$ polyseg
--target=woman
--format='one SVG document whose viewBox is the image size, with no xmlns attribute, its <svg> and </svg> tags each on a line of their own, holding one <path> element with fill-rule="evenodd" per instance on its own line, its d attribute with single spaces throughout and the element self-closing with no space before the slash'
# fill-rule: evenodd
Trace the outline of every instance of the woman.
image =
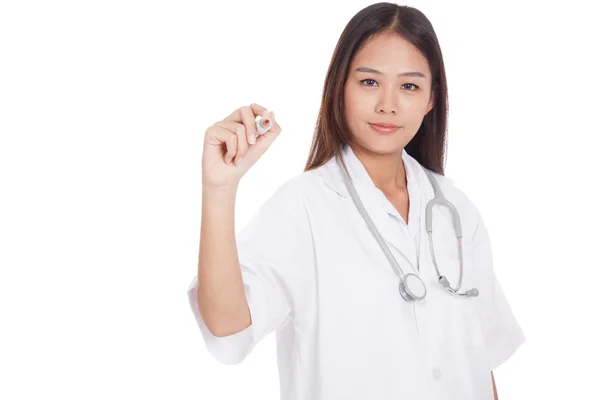
<svg viewBox="0 0 600 400">
<path fill-rule="evenodd" d="M 326 77 L 323 100 L 306 170 L 281 186 L 236 238 L 234 232 L 234 203 L 239 180 L 282 132 L 273 113 L 256 104 L 238 109 L 206 130 L 203 158 L 203 208 L 198 274 L 188 289 L 189 301 L 210 353 L 222 363 L 240 363 L 263 337 L 276 330 L 282 399 L 495 399 L 496 391 L 491 371 L 511 356 L 525 339 L 494 276 L 489 238 L 483 221 L 475 205 L 444 175 L 443 160 L 446 141 L 447 90 L 443 60 L 435 32 L 427 18 L 417 9 L 379 2 L 362 10 L 351 20 L 340 37 Z M 463 275 L 452 214 L 447 207 L 433 207 L 433 256 L 426 227 L 426 205 L 434 196 L 434 182 L 461 215 Z M 261 115 L 273 119 L 272 130 L 256 139 L 255 117 Z M 410 285 L 401 278 L 409 275 L 416 280 Z"/>
</svg>

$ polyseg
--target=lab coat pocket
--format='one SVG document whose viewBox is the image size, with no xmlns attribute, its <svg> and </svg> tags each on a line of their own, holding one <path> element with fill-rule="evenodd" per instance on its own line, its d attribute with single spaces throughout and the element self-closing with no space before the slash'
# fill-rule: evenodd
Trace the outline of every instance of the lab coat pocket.
<svg viewBox="0 0 600 400">
<path fill-rule="evenodd" d="M 487 345 L 483 325 L 483 320 L 476 307 L 477 298 L 471 298 L 467 300 L 475 300 L 469 304 L 470 307 L 473 312 L 469 322 L 471 328 L 470 341 L 466 345 L 465 352 L 470 368 L 471 373 L 475 376 L 479 376 L 481 380 L 489 378 L 490 365 L 487 353 Z"/>
<path fill-rule="evenodd" d="M 467 343 L 469 347 L 485 348 L 485 337 L 483 327 L 483 315 L 479 311 L 479 306 L 478 301 L 481 300 L 476 297 L 474 298 L 465 298 L 466 306 L 468 314 L 467 316 L 469 328 L 471 333 L 470 336 L 470 343 Z"/>
</svg>

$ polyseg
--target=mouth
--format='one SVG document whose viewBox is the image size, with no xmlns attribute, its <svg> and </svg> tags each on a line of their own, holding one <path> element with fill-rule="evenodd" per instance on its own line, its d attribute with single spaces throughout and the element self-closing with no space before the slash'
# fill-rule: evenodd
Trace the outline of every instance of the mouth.
<svg viewBox="0 0 600 400">
<path fill-rule="evenodd" d="M 381 134 L 390 134 L 395 132 L 400 129 L 400 127 L 396 125 L 390 124 L 373 124 L 369 123 L 372 129 Z"/>
</svg>

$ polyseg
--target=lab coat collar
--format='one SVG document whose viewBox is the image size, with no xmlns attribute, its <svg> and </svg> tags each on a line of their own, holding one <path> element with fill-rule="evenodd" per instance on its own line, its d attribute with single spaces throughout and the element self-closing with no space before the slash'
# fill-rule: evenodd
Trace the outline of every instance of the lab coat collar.
<svg viewBox="0 0 600 400">
<path fill-rule="evenodd" d="M 381 190 L 375 186 L 366 169 L 348 144 L 342 148 L 342 155 L 348 169 L 349 174 L 362 203 L 385 241 L 394 248 L 404 257 L 410 261 L 413 267 L 407 267 L 405 260 L 397 259 L 405 272 L 418 272 L 418 258 L 415 250 L 412 232 L 424 231 L 424 227 L 420 227 L 424 222 L 420 217 L 424 212 L 422 201 L 423 196 L 422 189 L 422 175 L 427 179 L 423 171 L 418 171 L 420 164 L 403 149 L 402 156 L 407 176 L 407 183 L 411 204 L 409 208 L 409 223 L 408 230 L 399 213 Z M 344 184 L 341 166 L 334 156 L 320 170 L 325 184 L 340 195 L 352 202 L 350 193 Z M 394 220 L 390 215 L 398 219 Z M 421 239 L 419 234 L 418 242 Z"/>
</svg>

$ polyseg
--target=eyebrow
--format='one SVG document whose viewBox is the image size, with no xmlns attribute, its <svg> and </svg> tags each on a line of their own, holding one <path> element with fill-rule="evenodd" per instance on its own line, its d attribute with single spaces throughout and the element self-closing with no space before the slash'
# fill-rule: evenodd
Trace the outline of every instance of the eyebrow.
<svg viewBox="0 0 600 400">
<path fill-rule="evenodd" d="M 365 67 L 360 67 L 355 70 L 357 72 L 373 73 L 376 74 L 383 75 L 383 73 L 377 70 L 371 68 Z M 400 77 L 405 76 L 419 77 L 426 78 L 424 74 L 423 73 L 414 71 L 415 72 L 410 72 L 400 73 L 396 75 Z"/>
</svg>

